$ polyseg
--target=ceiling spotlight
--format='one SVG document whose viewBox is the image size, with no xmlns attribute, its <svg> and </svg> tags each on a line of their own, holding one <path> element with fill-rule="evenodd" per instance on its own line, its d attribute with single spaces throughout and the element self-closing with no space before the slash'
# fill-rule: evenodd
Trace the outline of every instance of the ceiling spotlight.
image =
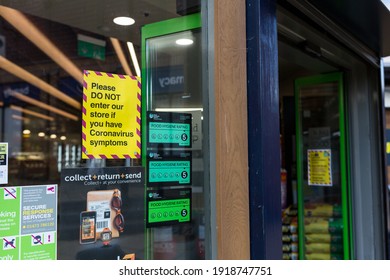
<svg viewBox="0 0 390 280">
<path fill-rule="evenodd" d="M 45 133 L 43 132 L 39 132 L 38 135 L 40 137 L 45 137 Z"/>
<path fill-rule="evenodd" d="M 56 139 L 57 137 L 57 135 L 55 134 L 51 134 L 50 137 L 52 139 Z"/>
<path fill-rule="evenodd" d="M 122 17 L 117 17 L 113 19 L 113 22 L 118 25 L 125 26 L 129 26 L 134 24 L 135 22 L 135 20 L 133 18 L 121 16 Z"/>
<path fill-rule="evenodd" d="M 179 45 L 185 46 L 193 44 L 193 40 L 191 39 L 190 39 L 183 38 L 181 39 L 176 40 L 176 44 Z"/>
<path fill-rule="evenodd" d="M 27 129 L 25 129 L 24 131 L 23 129 L 23 134 L 26 135 L 32 134 L 31 133 L 31 131 Z"/>
<path fill-rule="evenodd" d="M 61 135 L 60 140 L 66 140 L 66 136 L 62 136 Z"/>
</svg>

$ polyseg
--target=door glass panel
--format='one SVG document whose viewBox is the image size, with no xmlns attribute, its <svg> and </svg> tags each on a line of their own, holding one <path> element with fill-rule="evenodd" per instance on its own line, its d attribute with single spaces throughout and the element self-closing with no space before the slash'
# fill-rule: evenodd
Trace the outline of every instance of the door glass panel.
<svg viewBox="0 0 390 280">
<path fill-rule="evenodd" d="M 298 153 L 301 159 L 298 163 L 300 167 L 300 175 L 298 179 L 299 199 L 299 211 L 300 257 L 304 259 L 345 259 L 347 249 L 344 245 L 347 237 L 345 229 L 347 217 L 343 210 L 345 203 L 345 185 L 342 165 L 345 164 L 343 149 L 344 129 L 340 126 L 343 122 L 340 112 L 340 86 L 339 81 L 313 82 L 307 79 L 303 82 L 297 81 L 297 93 L 299 141 Z"/>
<path fill-rule="evenodd" d="M 163 161 L 167 158 L 172 158 L 178 155 L 185 154 L 192 168 L 190 175 L 191 184 L 176 182 L 171 184 L 166 182 L 160 186 L 155 183 L 147 185 L 147 192 L 157 192 L 175 190 L 191 189 L 191 221 L 186 223 L 165 224 L 153 224 L 150 228 L 150 257 L 154 259 L 205 259 L 204 242 L 205 237 L 204 212 L 204 180 L 202 134 L 203 111 L 202 98 L 202 76 L 201 29 L 197 28 L 172 32 L 162 24 L 161 33 L 145 39 L 145 65 L 143 70 L 145 74 L 143 81 L 145 87 L 147 118 L 151 115 L 168 116 L 165 114 L 171 114 L 173 120 L 180 114 L 191 117 L 191 146 L 173 144 L 176 135 L 167 135 L 163 132 L 146 136 L 148 142 L 143 145 L 148 150 L 144 153 L 148 157 L 152 154 L 161 156 Z M 162 142 L 157 146 L 149 145 L 154 141 L 158 141 L 160 136 Z M 174 172 L 167 172 L 166 176 L 175 176 Z M 151 160 L 147 157 L 146 162 L 147 169 Z M 148 26 L 142 30 L 147 34 Z M 149 128 L 151 132 L 150 126 L 146 126 L 145 133 Z M 147 216 L 148 220 L 154 218 Z M 161 172 L 162 178 L 165 173 Z M 156 176 L 158 181 L 158 172 Z"/>
<path fill-rule="evenodd" d="M 200 29 L 195 30 L 191 30 L 149 39 L 147 41 L 148 64 L 147 69 L 149 76 L 148 84 L 149 88 L 148 93 L 149 101 L 147 105 L 149 110 L 184 111 L 189 109 L 192 111 L 202 111 L 201 70 L 201 36 Z M 188 39 L 188 45 L 180 45 L 176 42 L 184 39 Z"/>
</svg>

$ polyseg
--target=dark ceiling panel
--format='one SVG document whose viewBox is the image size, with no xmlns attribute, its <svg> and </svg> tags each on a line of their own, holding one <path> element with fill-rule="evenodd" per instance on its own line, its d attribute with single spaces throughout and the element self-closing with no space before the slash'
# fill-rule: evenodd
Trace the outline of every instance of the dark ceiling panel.
<svg viewBox="0 0 390 280">
<path fill-rule="evenodd" d="M 357 38 L 366 44 L 370 48 L 379 54 L 382 48 L 380 43 L 381 41 L 381 34 L 380 32 L 381 20 L 379 16 L 380 2 L 379 0 L 328 0 L 326 1 L 322 0 L 307 0 L 327 16 L 341 26 L 350 32 Z"/>
</svg>

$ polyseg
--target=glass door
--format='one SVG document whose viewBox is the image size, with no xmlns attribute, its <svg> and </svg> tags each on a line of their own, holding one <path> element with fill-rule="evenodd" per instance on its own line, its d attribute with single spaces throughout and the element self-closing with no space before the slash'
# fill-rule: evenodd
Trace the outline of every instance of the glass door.
<svg viewBox="0 0 390 280">
<path fill-rule="evenodd" d="M 350 259 L 350 250 L 348 196 L 346 149 L 346 136 L 343 95 L 343 77 L 341 72 L 317 76 L 302 78 L 295 80 L 295 88 L 297 140 L 298 214 L 299 259 Z"/>
<path fill-rule="evenodd" d="M 199 13 L 145 25 L 142 29 L 142 90 L 143 94 L 142 115 L 142 156 L 143 164 L 146 168 L 146 203 L 147 251 L 149 259 L 205 259 L 204 177 L 203 162 L 202 130 L 203 114 L 202 87 L 202 65 L 201 18 Z"/>
</svg>

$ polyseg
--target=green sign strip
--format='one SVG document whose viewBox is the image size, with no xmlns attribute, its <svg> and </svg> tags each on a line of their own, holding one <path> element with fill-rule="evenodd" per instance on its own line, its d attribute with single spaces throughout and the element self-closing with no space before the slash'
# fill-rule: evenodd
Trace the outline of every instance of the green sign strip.
<svg viewBox="0 0 390 280">
<path fill-rule="evenodd" d="M 179 182 L 179 184 L 188 184 L 191 182 L 190 173 L 190 161 L 149 161 L 149 175 L 148 182 L 152 183 L 161 182 Z"/>
<path fill-rule="evenodd" d="M 19 237 L 20 227 L 20 188 L 7 187 L 5 188 L 0 188 L 0 260 L 19 260 L 19 253 L 20 255 L 19 245 L 20 241 Z"/>
<path fill-rule="evenodd" d="M 56 186 L 52 185 L 50 186 L 5 187 L 0 189 L 0 260 L 56 260 L 56 214 L 57 203 Z"/>
<path fill-rule="evenodd" d="M 20 214 L 19 216 L 20 210 L 20 188 L 6 187 L 8 188 L 0 188 L 0 236 L 11 236 L 19 234 L 20 222 Z"/>
<path fill-rule="evenodd" d="M 84 57 L 96 59 L 104 61 L 105 60 L 105 56 L 106 48 L 105 49 L 106 42 L 103 40 L 79 34 L 78 37 L 77 45 L 78 55 Z"/>
<path fill-rule="evenodd" d="M 148 214 L 148 222 L 151 223 L 167 222 L 172 221 L 185 222 L 189 222 L 191 217 L 190 212 L 190 198 L 184 199 L 162 200 L 150 201 L 148 204 L 149 209 Z"/>
<path fill-rule="evenodd" d="M 190 130 L 191 128 L 189 124 L 173 123 L 155 122 L 149 123 L 149 143 L 172 143 L 177 144 L 180 146 L 188 146 L 191 144 L 190 139 Z"/>
</svg>

